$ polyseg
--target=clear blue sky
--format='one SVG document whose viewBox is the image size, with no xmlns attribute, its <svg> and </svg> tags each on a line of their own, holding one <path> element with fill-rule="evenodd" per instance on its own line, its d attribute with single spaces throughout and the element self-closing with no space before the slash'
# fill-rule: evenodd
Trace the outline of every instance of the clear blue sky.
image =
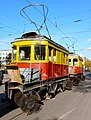
<svg viewBox="0 0 91 120">
<path fill-rule="evenodd" d="M 0 0 L 0 50 L 4 50 L 9 49 L 11 48 L 11 44 L 10 44 L 13 39 L 21 36 L 23 32 L 36 31 L 36 27 L 27 19 L 26 19 L 20 15 L 20 11 L 26 6 L 30 4 L 28 3 L 35 4 L 42 4 L 48 7 L 48 13 L 46 22 L 51 38 L 55 41 L 64 46 L 71 51 L 75 50 L 75 53 L 86 56 L 87 58 L 91 60 L 91 50 L 86 50 L 89 48 L 91 48 L 91 0 L 38 0 Z M 36 23 L 39 28 L 42 23 L 43 23 L 43 7 L 39 6 L 35 7 L 31 7 L 33 6 L 26 8 L 25 11 L 30 19 Z M 44 35 L 48 36 L 48 34 L 46 30 L 44 25 L 43 25 L 41 30 L 40 33 Z M 46 7 L 44 7 L 45 12 L 46 14 Z M 22 15 L 24 15 L 23 12 Z"/>
</svg>

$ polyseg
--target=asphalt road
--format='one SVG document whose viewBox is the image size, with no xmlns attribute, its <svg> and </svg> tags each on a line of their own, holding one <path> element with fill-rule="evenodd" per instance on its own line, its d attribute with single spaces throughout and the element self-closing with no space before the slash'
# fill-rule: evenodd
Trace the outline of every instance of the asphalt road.
<svg viewBox="0 0 91 120">
<path fill-rule="evenodd" d="M 15 107 L 15 105 L 14 104 L 9 102 L 1 103 L 0 104 L 0 120 L 91 120 L 91 80 L 87 80 L 80 82 L 81 83 L 77 86 L 74 86 L 72 90 L 68 91 L 62 92 L 56 95 L 57 96 L 53 99 L 48 100 L 44 101 L 44 105 L 43 105 L 41 110 L 39 112 L 35 113 L 32 114 L 27 116 L 27 115 L 22 112 L 20 108 Z M 1 86 L 0 89 L 0 100 L 3 96 L 3 99 L 5 96 L 3 92 L 4 90 L 4 86 Z"/>
</svg>

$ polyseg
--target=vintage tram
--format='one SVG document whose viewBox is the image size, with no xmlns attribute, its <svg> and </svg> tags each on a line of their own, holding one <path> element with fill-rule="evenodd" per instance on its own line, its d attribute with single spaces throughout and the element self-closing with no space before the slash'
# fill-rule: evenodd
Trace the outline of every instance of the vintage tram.
<svg viewBox="0 0 91 120">
<path fill-rule="evenodd" d="M 84 80 L 83 69 L 83 58 L 77 54 L 73 53 L 69 53 L 68 60 L 69 58 L 69 75 L 70 79 L 72 79 L 74 85 L 78 85 L 80 81 L 80 80 Z"/>
<path fill-rule="evenodd" d="M 64 47 L 50 39 L 45 36 L 37 34 L 36 32 L 31 32 L 23 34 L 20 38 L 15 39 L 11 44 L 12 46 L 12 59 L 11 64 L 10 64 L 6 66 L 9 77 L 9 82 L 8 80 L 5 84 L 6 97 L 14 101 L 24 112 L 31 113 L 31 112 L 35 107 L 36 109 L 40 108 L 41 104 L 41 100 L 47 97 L 48 96 L 55 96 L 55 95 L 59 90 L 72 89 L 73 84 L 71 80 L 69 79 L 68 64 L 68 57 L 69 53 Z"/>
</svg>

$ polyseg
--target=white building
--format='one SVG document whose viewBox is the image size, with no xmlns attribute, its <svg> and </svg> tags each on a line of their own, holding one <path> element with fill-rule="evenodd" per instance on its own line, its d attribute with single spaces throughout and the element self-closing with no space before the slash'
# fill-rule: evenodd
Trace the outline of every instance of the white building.
<svg viewBox="0 0 91 120">
<path fill-rule="evenodd" d="M 0 62 L 2 65 L 6 65 L 6 58 L 11 52 L 11 50 L 0 50 Z"/>
</svg>

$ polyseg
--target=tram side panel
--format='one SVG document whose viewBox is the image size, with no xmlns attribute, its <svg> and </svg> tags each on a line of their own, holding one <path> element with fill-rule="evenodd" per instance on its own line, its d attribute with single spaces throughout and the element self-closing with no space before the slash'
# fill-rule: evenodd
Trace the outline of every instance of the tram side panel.
<svg viewBox="0 0 91 120">
<path fill-rule="evenodd" d="M 60 79 L 68 76 L 68 65 L 57 64 L 53 64 L 53 63 L 49 61 L 50 62 L 44 63 L 32 63 L 31 65 L 28 63 L 17 63 L 18 67 L 20 68 L 21 74 L 25 76 L 25 79 L 28 73 L 26 75 L 23 73 L 24 69 L 27 69 L 27 72 L 29 68 L 30 70 L 29 71 L 31 76 L 31 70 L 32 68 L 34 73 L 35 72 L 38 70 L 39 71 L 41 75 L 41 79 L 44 80 L 53 80 L 57 78 L 59 78 Z"/>
</svg>

